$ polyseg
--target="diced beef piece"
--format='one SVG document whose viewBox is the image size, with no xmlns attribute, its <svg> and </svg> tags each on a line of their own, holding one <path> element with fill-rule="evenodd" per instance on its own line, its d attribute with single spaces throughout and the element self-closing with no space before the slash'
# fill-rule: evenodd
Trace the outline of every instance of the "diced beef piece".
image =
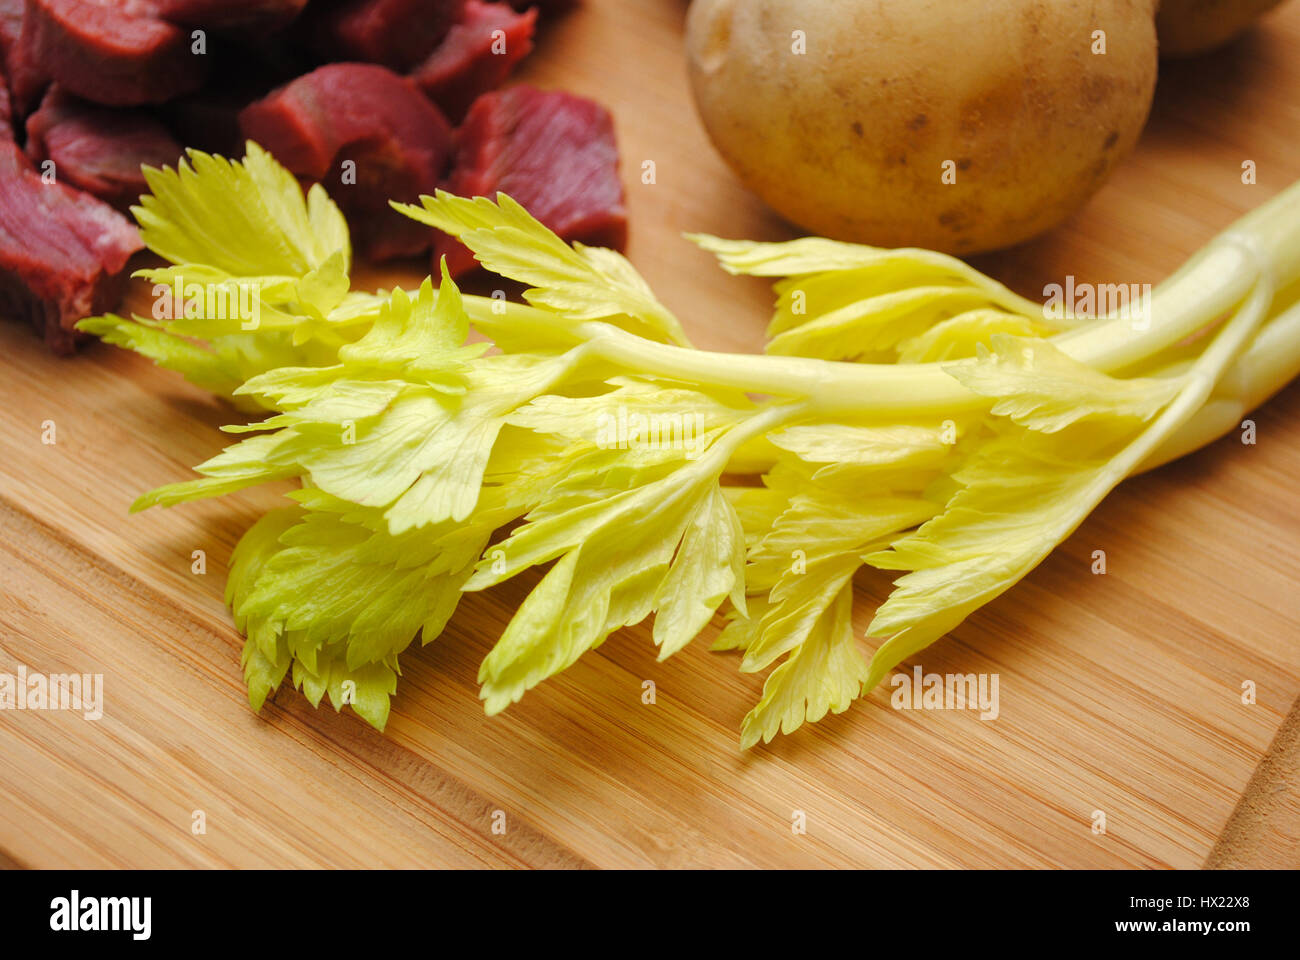
<svg viewBox="0 0 1300 960">
<path fill-rule="evenodd" d="M 0 52 L 10 92 L 12 115 L 18 120 L 27 115 L 39 101 L 50 81 L 47 75 L 32 58 L 31 41 L 23 42 L 26 0 L 0 0 Z"/>
<path fill-rule="evenodd" d="M 426 60 L 413 70 L 411 77 L 453 122 L 459 122 L 478 96 L 500 86 L 516 64 L 532 50 L 532 41 L 537 15 L 536 8 L 519 14 L 505 3 L 466 0 L 461 16 L 441 43 Z"/>
<path fill-rule="evenodd" d="M 428 229 L 390 209 L 389 200 L 416 201 L 421 193 L 432 193 L 446 169 L 452 150 L 452 130 L 443 115 L 410 81 L 381 66 L 366 64 L 333 64 L 308 73 L 247 107 L 240 115 L 242 134 L 268 149 L 280 163 L 301 178 L 323 182 L 348 219 L 358 252 L 372 260 L 419 254 L 428 248 L 431 238 Z"/>
<path fill-rule="evenodd" d="M 72 327 L 80 319 L 113 308 L 120 299 L 128 258 L 143 246 L 136 228 L 115 210 L 91 196 L 60 183 L 45 183 L 37 173 L 21 167 L 27 160 L 14 144 L 0 144 L 0 310 L 8 317 L 27 317 L 56 353 L 71 353 L 79 336 Z"/>
<path fill-rule="evenodd" d="M 156 167 L 175 164 L 182 154 L 182 148 L 157 118 L 142 109 L 117 109 L 89 103 L 63 93 L 56 84 L 47 94 L 40 107 L 27 121 L 27 154 L 38 167 L 44 160 L 52 160 L 59 179 L 121 208 L 131 206 L 147 189 L 141 165 Z"/>
<path fill-rule="evenodd" d="M 134 0 L 156 18 L 182 25 L 214 29 L 242 28 L 251 27 L 269 30 L 281 28 L 295 19 L 307 4 L 308 0 Z"/>
<path fill-rule="evenodd" d="M 457 133 L 454 166 L 444 188 L 457 195 L 494 197 L 504 191 L 563 239 L 622 250 L 626 246 L 627 230 L 623 187 L 618 175 L 618 155 L 611 116 L 606 109 L 591 100 L 560 92 L 545 92 L 523 85 L 480 96 Z M 439 233 L 435 242 L 435 267 L 439 256 L 446 255 L 453 275 L 476 267 L 472 254 L 452 237 Z"/>
<path fill-rule="evenodd" d="M 446 36 L 461 14 L 466 0 L 317 0 L 304 18 L 302 28 L 307 45 L 322 62 L 357 61 L 381 64 L 399 72 L 405 72 L 423 61 Z"/>
<path fill-rule="evenodd" d="M 91 101 L 114 106 L 160 103 L 198 88 L 207 73 L 208 56 L 192 52 L 189 30 L 137 11 L 147 8 L 132 0 L 28 0 L 21 48 L 66 91 Z"/>
</svg>

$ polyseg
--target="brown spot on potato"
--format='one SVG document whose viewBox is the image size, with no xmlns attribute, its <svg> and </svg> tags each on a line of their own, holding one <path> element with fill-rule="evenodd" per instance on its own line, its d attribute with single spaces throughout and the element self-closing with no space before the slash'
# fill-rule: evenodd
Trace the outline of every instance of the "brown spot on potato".
<svg viewBox="0 0 1300 960">
<path fill-rule="evenodd" d="M 1031 38 L 1036 38 L 1041 32 L 1041 22 L 1045 22 L 1050 13 L 1042 3 L 1028 3 L 1022 11 L 1021 16 Z"/>
<path fill-rule="evenodd" d="M 966 212 L 957 208 L 942 211 L 938 217 L 938 223 L 945 228 L 955 233 L 966 230 L 970 222 L 970 217 Z"/>
<path fill-rule="evenodd" d="M 957 169 L 960 171 L 965 171 L 970 169 L 972 165 L 972 160 L 968 157 L 962 157 L 957 160 Z"/>
<path fill-rule="evenodd" d="M 924 113 L 918 113 L 911 119 L 906 124 L 909 129 L 914 131 L 922 129 L 928 122 L 928 116 Z"/>
<path fill-rule="evenodd" d="M 864 129 L 860 121 L 854 121 L 851 126 L 853 133 L 860 138 L 864 136 Z"/>
<path fill-rule="evenodd" d="M 1026 92 L 1023 78 L 1013 75 L 1006 75 L 992 79 L 987 86 L 962 101 L 958 111 L 959 118 L 958 125 L 959 136 L 968 139 L 980 136 L 987 126 L 996 127 L 1023 109 Z"/>
<path fill-rule="evenodd" d="M 1092 107 L 1096 107 L 1108 101 L 1116 89 L 1116 81 L 1111 77 L 1104 74 L 1092 74 L 1084 76 L 1083 83 L 1082 98 L 1085 105 Z"/>
<path fill-rule="evenodd" d="M 1112 149 L 1118 141 L 1120 135 L 1118 131 L 1111 131 L 1104 142 L 1103 148 L 1106 150 Z"/>
</svg>

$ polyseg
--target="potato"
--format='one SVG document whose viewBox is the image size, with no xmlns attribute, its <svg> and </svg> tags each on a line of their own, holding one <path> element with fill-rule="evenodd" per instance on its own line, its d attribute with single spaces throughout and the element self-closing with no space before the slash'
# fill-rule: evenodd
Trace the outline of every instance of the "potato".
<svg viewBox="0 0 1300 960">
<path fill-rule="evenodd" d="M 1155 0 L 987 0 L 978 4 L 938 0 L 694 0 L 686 21 L 689 70 L 699 111 L 713 142 L 741 180 L 785 218 L 820 235 L 884 246 L 916 245 L 963 255 L 1013 245 L 1049 229 L 1078 209 L 1105 181 L 1116 163 L 1132 149 L 1146 120 L 1156 78 Z"/>
<path fill-rule="evenodd" d="M 1179 57 L 1196 55 L 1227 43 L 1244 30 L 1262 13 L 1278 5 L 1282 0 L 1161 0 L 1156 22 L 1161 56 Z"/>
</svg>

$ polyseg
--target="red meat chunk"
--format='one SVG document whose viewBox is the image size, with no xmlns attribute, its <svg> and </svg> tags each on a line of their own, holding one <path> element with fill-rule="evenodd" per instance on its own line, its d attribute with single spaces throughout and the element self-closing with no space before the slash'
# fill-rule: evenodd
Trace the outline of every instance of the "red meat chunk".
<svg viewBox="0 0 1300 960">
<path fill-rule="evenodd" d="M 0 309 L 6 317 L 26 317 L 56 353 L 71 353 L 80 335 L 72 329 L 77 320 L 113 308 L 120 299 L 128 258 L 143 246 L 135 227 L 118 212 L 92 196 L 60 183 L 46 183 L 31 169 L 21 151 L 13 143 L 0 143 Z"/>
<path fill-rule="evenodd" d="M 431 240 L 428 229 L 390 209 L 389 200 L 416 201 L 421 193 L 432 193 L 445 170 L 452 151 L 452 130 L 442 114 L 410 81 L 379 65 L 335 64 L 318 69 L 282 87 L 244 109 L 239 116 L 243 135 L 267 148 L 279 162 L 301 178 L 323 182 L 348 219 L 358 251 L 372 260 L 414 255 L 427 249 Z"/>
<path fill-rule="evenodd" d="M 461 15 L 466 0 L 337 0 L 323 3 L 317 0 L 305 18 L 303 28 L 307 44 L 322 61 L 360 61 L 380 64 L 400 72 L 407 71 L 425 59 L 444 38 Z"/>
<path fill-rule="evenodd" d="M 477 97 L 500 86 L 516 64 L 532 50 L 532 41 L 537 15 L 536 8 L 520 14 L 504 3 L 466 0 L 460 18 L 429 57 L 412 71 L 411 77 L 454 123 L 463 118 Z"/>
<path fill-rule="evenodd" d="M 141 165 L 157 167 L 176 163 L 182 154 L 182 149 L 161 122 L 148 113 L 140 110 L 108 108 L 71 97 L 56 86 L 44 97 L 40 109 L 27 120 L 27 154 L 39 166 L 44 160 L 52 160 L 59 179 L 119 207 L 127 207 L 148 191 Z"/>
<path fill-rule="evenodd" d="M 622 250 L 626 246 L 627 230 L 623 188 L 618 176 L 618 155 L 611 116 L 606 109 L 591 100 L 560 92 L 544 92 L 525 85 L 480 96 L 457 133 L 454 166 L 444 188 L 457 195 L 495 198 L 497 191 L 508 194 L 563 239 Z M 435 259 L 446 254 L 453 275 L 476 267 L 472 254 L 454 238 L 440 233 L 435 241 Z"/>
<path fill-rule="evenodd" d="M 92 101 L 116 107 L 162 102 L 198 88 L 207 73 L 208 56 L 192 53 L 190 33 L 186 29 L 138 11 L 148 9 L 147 4 L 129 0 L 28 0 L 20 46 L 29 62 L 38 64 L 66 91 Z"/>
</svg>

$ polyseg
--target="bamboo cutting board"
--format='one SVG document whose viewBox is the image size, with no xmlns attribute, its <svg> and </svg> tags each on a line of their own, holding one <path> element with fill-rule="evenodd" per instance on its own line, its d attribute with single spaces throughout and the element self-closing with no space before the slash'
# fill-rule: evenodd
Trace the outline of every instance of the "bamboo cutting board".
<svg viewBox="0 0 1300 960">
<path fill-rule="evenodd" d="M 534 579 L 467 598 L 441 639 L 408 655 L 386 735 L 283 689 L 257 716 L 248 711 L 238 662 L 241 643 L 220 600 L 231 547 L 275 492 L 266 490 L 129 518 L 125 508 L 140 491 L 180 478 L 223 444 L 216 427 L 235 418 L 219 403 L 137 357 L 97 344 L 70 361 L 50 357 L 25 327 L 0 323 L 0 671 L 104 673 L 106 705 L 97 723 L 63 712 L 0 712 L 0 863 L 25 866 L 957 866 L 1194 867 L 1202 864 L 1300 866 L 1296 702 L 1300 687 L 1300 522 L 1294 478 L 1300 474 L 1300 388 L 1292 386 L 1256 414 L 1257 444 L 1230 437 L 1174 465 L 1126 483 L 1038 570 L 917 660 L 927 672 L 998 672 L 1001 716 L 989 723 L 969 711 L 893 711 L 883 689 L 839 715 L 744 755 L 738 751 L 738 723 L 761 691 L 761 677 L 738 674 L 734 657 L 707 652 L 709 636 L 660 665 L 645 625 L 621 633 L 498 718 L 485 719 L 477 698 L 476 667 Z M 1235 217 L 1299 177 L 1300 4 L 1290 4 L 1232 49 L 1191 64 L 1165 65 L 1150 124 L 1136 153 L 1084 212 L 1052 236 L 977 264 L 1029 295 L 1072 272 L 1082 282 L 1156 282 Z M 728 278 L 678 235 L 687 230 L 767 240 L 793 235 L 735 183 L 710 148 L 692 110 L 682 62 L 683 0 L 589 0 L 586 8 L 546 28 L 523 76 L 603 100 L 616 114 L 632 223 L 631 257 L 702 347 L 757 350 L 770 302 L 764 283 Z M 889 583 L 864 577 L 857 614 L 861 631 Z M 1245 159 L 1257 162 L 1258 185 L 1239 182 Z M 1090 573 L 1095 549 L 1106 550 L 1108 573 Z M 57 444 L 40 443 L 44 422 L 55 422 Z M 643 161 L 655 161 L 655 184 L 639 180 Z M 1258 702 L 1242 704 L 1242 682 L 1255 683 Z M 207 573 L 192 573 L 193 551 L 205 551 Z M 642 703 L 643 680 L 655 681 L 656 703 Z"/>
</svg>

